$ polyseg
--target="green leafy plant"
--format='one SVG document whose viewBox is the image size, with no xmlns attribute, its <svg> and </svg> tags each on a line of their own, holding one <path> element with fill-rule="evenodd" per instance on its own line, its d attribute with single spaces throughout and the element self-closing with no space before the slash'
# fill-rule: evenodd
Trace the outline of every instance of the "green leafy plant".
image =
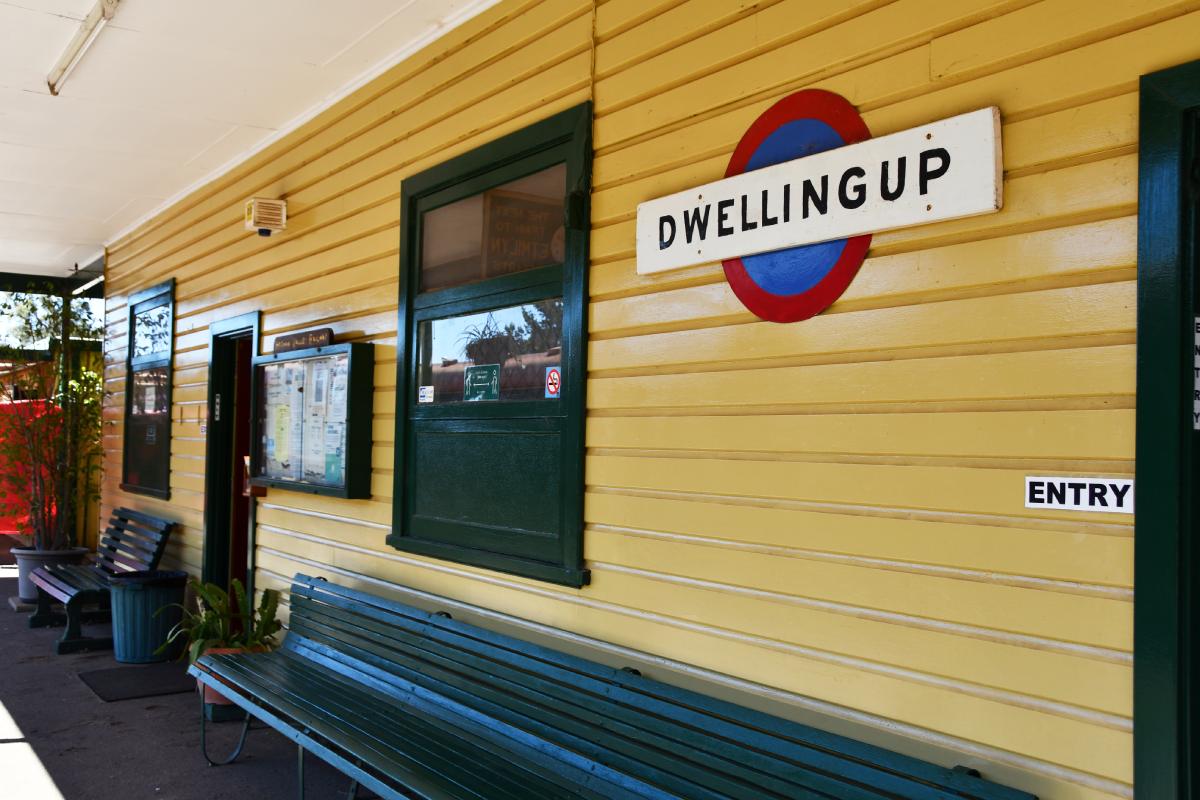
<svg viewBox="0 0 1200 800">
<path fill-rule="evenodd" d="M 102 360 L 100 353 L 101 322 L 86 302 L 33 292 L 0 293 L 0 405 L 0 505 L 16 519 L 18 532 L 29 537 L 35 550 L 60 550 L 72 547 L 87 508 L 99 499 L 103 395 Z"/>
<path fill-rule="evenodd" d="M 155 653 L 161 653 L 169 649 L 181 638 L 187 641 L 185 653 L 190 662 L 194 662 L 207 650 L 213 648 L 235 648 L 249 650 L 268 650 L 276 646 L 275 636 L 283 626 L 276 618 L 280 593 L 273 589 L 264 590 L 257 609 L 253 608 L 242 583 L 236 579 L 231 582 L 232 596 L 219 586 L 192 578 L 189 583 L 196 600 L 195 610 L 182 605 L 183 617 L 169 632 L 166 640 Z"/>
<path fill-rule="evenodd" d="M 519 358 L 511 331 L 501 329 L 490 312 L 482 324 L 469 326 L 464 329 L 459 340 L 466 357 L 476 364 L 503 364 L 510 358 Z"/>
</svg>

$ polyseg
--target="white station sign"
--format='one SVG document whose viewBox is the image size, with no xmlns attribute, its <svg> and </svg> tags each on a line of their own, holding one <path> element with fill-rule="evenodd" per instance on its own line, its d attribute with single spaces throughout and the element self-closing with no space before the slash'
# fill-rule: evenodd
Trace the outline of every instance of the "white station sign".
<svg viewBox="0 0 1200 800">
<path fill-rule="evenodd" d="M 1002 167 L 998 108 L 991 107 L 745 173 L 640 204 L 637 215 L 637 273 L 651 274 L 719 260 L 745 256 L 886 230 L 993 212 L 1002 206 Z"/>
</svg>

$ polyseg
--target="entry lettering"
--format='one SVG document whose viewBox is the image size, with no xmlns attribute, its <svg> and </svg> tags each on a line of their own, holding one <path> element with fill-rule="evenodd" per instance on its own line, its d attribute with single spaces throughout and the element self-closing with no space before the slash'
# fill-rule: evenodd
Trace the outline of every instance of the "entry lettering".
<svg viewBox="0 0 1200 800">
<path fill-rule="evenodd" d="M 1133 480 L 1124 479 L 1026 476 L 1024 507 L 1052 509 L 1117 513 L 1133 513 Z"/>
</svg>

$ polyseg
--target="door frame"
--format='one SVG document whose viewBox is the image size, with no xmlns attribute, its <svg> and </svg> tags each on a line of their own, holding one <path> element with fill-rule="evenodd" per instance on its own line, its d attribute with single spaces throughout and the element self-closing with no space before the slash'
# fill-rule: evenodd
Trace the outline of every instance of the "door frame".
<svg viewBox="0 0 1200 800">
<path fill-rule="evenodd" d="M 229 531 L 223 536 L 210 535 L 229 518 L 233 476 L 229 468 L 232 456 L 233 429 L 228 426 L 229 418 L 218 420 L 215 412 L 216 398 L 219 393 L 232 399 L 236 365 L 236 350 L 233 359 L 224 356 L 232 350 L 226 346 L 245 336 L 251 339 L 251 357 L 258 354 L 261 312 L 254 311 L 214 322 L 209 325 L 208 408 L 205 465 L 204 534 L 202 568 L 202 580 L 227 585 L 229 577 Z M 248 538 L 247 569 L 247 592 L 252 598 L 255 542 L 253 534 L 255 505 L 252 501 L 249 508 L 251 532 Z"/>
<path fill-rule="evenodd" d="M 1198 586 L 1194 576 L 1192 484 L 1193 435 L 1189 399 L 1193 391 L 1192 329 L 1194 314 L 1195 225 L 1197 112 L 1200 107 L 1200 61 L 1143 76 L 1140 85 L 1137 299 L 1136 473 L 1134 651 L 1134 738 L 1135 796 L 1149 798 L 1185 798 L 1200 790 L 1191 754 L 1200 743 L 1193 716 L 1198 637 L 1193 633 Z"/>
</svg>

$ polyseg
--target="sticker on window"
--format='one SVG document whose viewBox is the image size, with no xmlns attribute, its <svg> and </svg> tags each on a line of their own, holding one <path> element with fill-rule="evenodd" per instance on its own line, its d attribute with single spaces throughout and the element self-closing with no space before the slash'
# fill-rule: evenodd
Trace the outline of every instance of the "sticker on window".
<svg viewBox="0 0 1200 800">
<path fill-rule="evenodd" d="M 429 385 L 427 386 L 420 386 L 418 390 L 418 403 L 434 403 L 434 386 Z"/>
<path fill-rule="evenodd" d="M 561 391 L 561 373 L 560 366 L 551 366 L 546 368 L 545 385 L 545 398 L 559 398 Z"/>
<path fill-rule="evenodd" d="M 466 367 L 464 373 L 464 401 L 497 401 L 500 396 L 500 364 L 485 364 Z"/>
</svg>

